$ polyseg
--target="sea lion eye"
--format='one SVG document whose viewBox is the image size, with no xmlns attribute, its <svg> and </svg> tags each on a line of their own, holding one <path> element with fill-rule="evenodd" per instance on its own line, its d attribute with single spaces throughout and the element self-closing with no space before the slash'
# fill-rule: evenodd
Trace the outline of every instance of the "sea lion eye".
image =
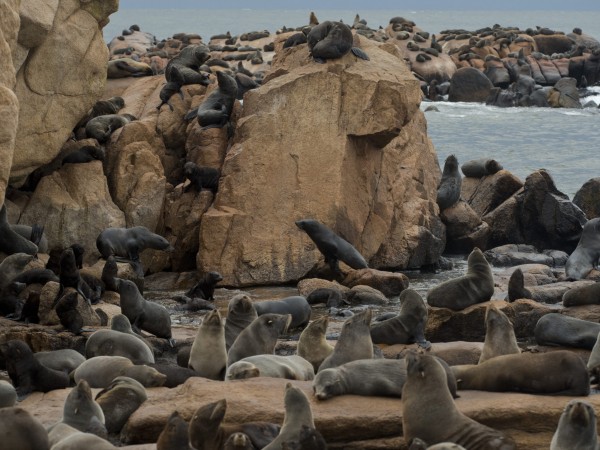
<svg viewBox="0 0 600 450">
<path fill-rule="evenodd" d="M 273 323 L 273 320 L 268 320 L 267 324 L 270 325 Z"/>
</svg>

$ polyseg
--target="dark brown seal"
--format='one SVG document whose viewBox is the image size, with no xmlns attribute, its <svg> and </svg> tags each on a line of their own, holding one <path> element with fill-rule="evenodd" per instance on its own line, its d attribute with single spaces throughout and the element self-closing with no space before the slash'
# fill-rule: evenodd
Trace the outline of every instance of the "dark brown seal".
<svg viewBox="0 0 600 450">
<path fill-rule="evenodd" d="M 594 407 L 587 402 L 581 400 L 573 399 L 567 403 L 562 413 L 556 430 L 553 436 L 550 446 L 550 450 L 598 450 L 600 446 L 598 442 L 596 418 Z"/>
<path fill-rule="evenodd" d="M 132 378 L 120 376 L 115 378 L 110 385 L 105 388 L 98 393 L 95 398 L 96 402 L 103 411 L 107 431 L 112 434 L 118 434 L 129 418 L 140 406 L 147 398 L 146 390 L 142 384 Z"/>
<path fill-rule="evenodd" d="M 492 175 L 503 169 L 503 166 L 494 159 L 483 158 L 481 159 L 469 160 L 461 165 L 461 170 L 466 177 L 481 178 L 488 175 Z"/>
<path fill-rule="evenodd" d="M 169 417 L 157 441 L 157 450 L 190 450 L 189 441 L 188 423 L 179 415 L 178 411 L 174 411 Z"/>
<path fill-rule="evenodd" d="M 449 155 L 446 159 L 443 170 L 441 180 L 438 186 L 437 195 L 437 203 L 441 211 L 452 206 L 457 203 L 460 198 L 462 182 L 462 177 L 459 171 L 458 161 L 455 155 Z"/>
</svg>

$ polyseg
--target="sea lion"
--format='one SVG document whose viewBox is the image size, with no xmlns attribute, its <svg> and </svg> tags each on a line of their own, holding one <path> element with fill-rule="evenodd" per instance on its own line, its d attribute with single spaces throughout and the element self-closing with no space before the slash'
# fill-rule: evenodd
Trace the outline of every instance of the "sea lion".
<svg viewBox="0 0 600 450">
<path fill-rule="evenodd" d="M 290 383 L 286 383 L 284 399 L 285 410 L 284 421 L 279 435 L 268 445 L 263 450 L 282 450 L 284 443 L 299 440 L 302 426 L 306 426 L 310 428 L 314 429 L 315 427 L 309 401 L 303 391 Z"/>
<path fill-rule="evenodd" d="M 295 440 L 288 440 L 282 444 L 282 450 L 327 450 L 327 444 L 321 433 L 316 428 L 312 428 L 306 425 L 302 425 L 299 437 Z"/>
<path fill-rule="evenodd" d="M 408 344 L 416 341 L 422 347 L 427 348 L 432 345 L 425 338 L 424 333 L 428 316 L 426 303 L 420 295 L 415 291 L 411 289 L 405 289 L 400 295 L 400 311 L 397 316 L 371 325 L 370 333 L 373 344 L 385 344 L 389 345 L 398 344 Z"/>
<path fill-rule="evenodd" d="M 243 73 L 236 73 L 235 78 L 237 85 L 238 90 L 236 98 L 239 100 L 243 100 L 244 94 L 250 90 L 258 88 L 261 85 L 255 81 L 254 78 Z"/>
<path fill-rule="evenodd" d="M 135 283 L 129 280 L 121 279 L 119 283 L 120 304 L 122 312 L 129 320 L 134 331 L 139 332 L 140 329 L 153 334 L 158 337 L 167 339 L 173 347 L 174 343 L 172 338 L 170 314 L 166 308 L 160 304 L 148 301 L 141 295 Z"/>
<path fill-rule="evenodd" d="M 96 139 L 101 145 L 108 141 L 112 133 L 118 129 L 137 119 L 136 117 L 130 114 L 110 114 L 106 115 L 98 116 L 88 122 L 85 127 L 86 137 Z"/>
<path fill-rule="evenodd" d="M 86 145 L 75 151 L 69 154 L 62 159 L 62 165 L 66 164 L 70 164 L 87 163 L 96 160 L 104 160 L 105 156 L 105 152 L 103 148 L 94 146 Z"/>
<path fill-rule="evenodd" d="M 31 226 L 23 224 L 10 224 L 10 228 L 17 233 L 26 239 L 38 246 L 38 253 L 48 253 L 48 241 L 46 236 L 44 232 L 44 227 L 39 225 L 35 225 Z"/>
<path fill-rule="evenodd" d="M 52 351 L 34 352 L 34 358 L 46 367 L 55 370 L 70 373 L 83 363 L 87 359 L 80 353 L 73 349 L 68 348 L 66 349 L 61 349 Z"/>
<path fill-rule="evenodd" d="M 438 186 L 437 193 L 437 203 L 441 211 L 452 206 L 457 203 L 460 198 L 462 181 L 462 178 L 459 171 L 458 161 L 455 155 L 450 155 L 446 158 L 443 170 L 442 177 Z"/>
<path fill-rule="evenodd" d="M 219 88 L 210 94 L 197 109 L 196 114 L 199 125 L 204 129 L 209 128 L 221 128 L 229 121 L 237 95 L 237 84 L 234 78 L 223 71 L 218 71 L 216 74 Z"/>
<path fill-rule="evenodd" d="M 80 335 L 83 331 L 84 320 L 81 314 L 77 309 L 78 301 L 78 292 L 71 292 L 61 297 L 56 304 L 55 309 L 61 324 L 65 329 L 76 335 Z"/>
<path fill-rule="evenodd" d="M 325 225 L 313 219 L 303 219 L 295 222 L 296 226 L 307 233 L 310 238 L 316 245 L 325 258 L 325 262 L 329 265 L 334 274 L 339 275 L 341 274 L 338 263 L 338 261 L 342 261 L 352 268 L 357 269 L 368 268 L 368 264 L 358 250 L 347 241 L 340 237 L 335 232 Z"/>
<path fill-rule="evenodd" d="M 524 353 L 500 355 L 475 365 L 452 366 L 459 389 L 482 390 L 500 392 L 510 391 L 537 394 L 572 395 L 576 396 L 589 395 L 590 389 L 589 375 L 585 363 L 577 354 L 567 350 L 558 350 L 553 352 L 541 353 Z"/>
<path fill-rule="evenodd" d="M 227 440 L 224 445 L 223 450 L 254 450 L 255 447 L 253 446 L 251 440 L 245 433 L 237 432 L 229 436 Z"/>
<path fill-rule="evenodd" d="M 600 218 L 593 218 L 585 223 L 577 246 L 566 262 L 565 271 L 567 278 L 571 280 L 579 280 L 584 278 L 590 273 L 593 268 L 597 267 L 600 256 Z"/>
<path fill-rule="evenodd" d="M 432 356 L 411 352 L 406 355 L 407 376 L 402 393 L 402 402 L 403 406 L 402 421 L 403 435 L 406 442 L 410 442 L 413 438 L 418 438 L 430 444 L 435 444 L 443 442 L 453 442 L 473 450 L 515 450 L 516 446 L 512 439 L 500 432 L 479 423 L 465 416 L 455 405 L 447 385 L 445 372 L 439 361 Z"/>
<path fill-rule="evenodd" d="M 207 314 L 198 328 L 197 334 L 192 345 L 189 358 L 188 367 L 196 371 L 200 376 L 214 380 L 224 380 L 227 363 L 227 354 L 225 340 L 224 328 L 219 311 L 215 310 Z"/>
<path fill-rule="evenodd" d="M 85 353 L 87 358 L 91 358 L 97 356 L 121 356 L 129 359 L 136 364 L 150 364 L 155 362 L 153 351 L 142 337 L 128 332 L 123 332 L 112 329 L 100 329 L 91 334 L 87 340 L 85 346 Z M 114 325 L 114 316 L 112 322 Z"/>
<path fill-rule="evenodd" d="M 525 287 L 524 274 L 520 268 L 516 268 L 511 275 L 509 279 L 507 297 L 507 302 L 512 302 L 522 298 L 532 299 L 538 301 L 539 301 L 530 290 Z"/>
<path fill-rule="evenodd" d="M 169 82 L 178 82 L 182 85 L 191 84 L 196 84 L 200 83 L 202 79 L 198 78 L 198 71 L 203 64 L 210 59 L 210 49 L 201 43 L 200 45 L 191 45 L 184 48 L 174 57 L 170 60 L 165 68 L 165 79 Z"/>
<path fill-rule="evenodd" d="M 118 273 L 118 268 L 116 260 L 114 255 L 110 255 L 106 260 L 102 273 L 101 278 L 105 285 L 105 289 L 114 292 L 118 292 L 118 284 L 116 280 Z"/>
<path fill-rule="evenodd" d="M 461 170 L 463 174 L 467 177 L 481 178 L 488 175 L 492 175 L 503 169 L 503 166 L 494 159 L 483 158 L 481 159 L 469 160 L 461 165 Z"/>
<path fill-rule="evenodd" d="M 0 264 L 0 291 L 4 290 L 15 277 L 22 272 L 25 267 L 34 259 L 34 256 L 26 253 L 15 253 L 6 257 Z"/>
<path fill-rule="evenodd" d="M 143 385 L 136 380 L 128 377 L 120 376 L 114 379 L 109 385 L 98 393 L 95 398 L 104 415 L 107 432 L 112 434 L 119 433 L 126 422 L 129 418 L 147 398 L 146 390 Z"/>
<path fill-rule="evenodd" d="M 99 423 L 104 425 L 105 421 L 104 413 L 101 408 L 93 398 L 89 384 L 84 380 L 79 380 L 76 385 L 67 396 L 64 404 L 62 422 L 73 427 L 78 430 L 84 432 L 88 432 Z"/>
<path fill-rule="evenodd" d="M 186 421 L 179 415 L 178 411 L 174 411 L 169 417 L 157 441 L 156 450 L 190 450 L 188 425 Z"/>
<path fill-rule="evenodd" d="M 209 300 L 214 300 L 214 293 L 215 287 L 217 283 L 223 280 L 222 276 L 219 272 L 211 271 L 212 272 L 207 272 L 200 276 L 200 280 L 191 288 L 186 292 L 186 296 L 192 298 L 199 298 Z"/>
<path fill-rule="evenodd" d="M 596 450 L 600 449 L 600 445 L 598 441 L 596 417 L 594 407 L 587 402 L 577 399 L 573 399 L 568 402 L 561 414 L 557 428 L 552 438 L 549 450 Z"/>
<path fill-rule="evenodd" d="M 518 345 L 514 331 L 513 324 L 505 314 L 495 306 L 491 304 L 487 307 L 485 318 L 486 332 L 483 349 L 479 359 L 480 363 L 500 355 L 521 353 L 521 351 Z"/>
<path fill-rule="evenodd" d="M 225 324 L 225 330 L 226 348 L 229 349 L 241 331 L 254 321 L 258 316 L 253 303 L 249 297 L 245 294 L 239 294 L 231 298 L 228 305 L 228 312 Z"/>
<path fill-rule="evenodd" d="M 83 449 L 94 450 L 118 450 L 117 447 L 113 446 L 109 441 L 93 434 L 80 432 L 75 432 L 55 443 L 51 448 L 53 450 L 79 450 Z"/>
<path fill-rule="evenodd" d="M 335 59 L 341 57 L 350 51 L 356 56 L 365 60 L 369 60 L 369 57 L 360 49 L 353 46 L 353 37 L 351 29 L 345 24 L 341 22 L 329 21 L 325 21 L 313 27 L 307 36 L 307 41 L 310 52 L 316 62 L 323 62 L 328 59 Z"/>
<path fill-rule="evenodd" d="M 88 112 L 86 116 L 77 124 L 75 128 L 85 127 L 85 124 L 91 119 L 98 116 L 118 113 L 125 105 L 124 99 L 119 96 L 115 96 L 108 99 L 102 100 L 97 101 L 93 106 Z"/>
<path fill-rule="evenodd" d="M 590 378 L 592 383 L 600 383 L 600 339 L 597 338 L 596 342 L 593 347 L 587 363 L 588 372 L 590 373 Z"/>
<path fill-rule="evenodd" d="M 258 317 L 240 333 L 228 351 L 227 367 L 239 360 L 250 356 L 262 354 L 273 354 L 277 340 L 282 333 L 286 332 L 291 321 L 291 315 L 267 314 Z"/>
<path fill-rule="evenodd" d="M 300 327 L 303 328 L 309 323 L 312 310 L 310 305 L 304 296 L 292 296 L 278 300 L 264 301 L 253 303 L 258 316 L 269 313 L 278 314 L 290 314 L 292 318 L 289 327 L 291 329 Z"/>
<path fill-rule="evenodd" d="M 17 394 L 16 390 L 12 384 L 4 380 L 0 380 L 0 408 L 11 407 L 15 405 L 17 401 Z"/>
<path fill-rule="evenodd" d="M 19 397 L 26 395 L 33 391 L 48 392 L 52 390 L 65 388 L 69 386 L 69 376 L 62 372 L 48 368 L 41 364 L 38 360 L 34 358 L 33 353 L 28 345 L 24 342 L 20 340 L 11 340 L 3 344 L 0 344 L 0 348 L 6 364 L 6 369 L 13 385 L 16 389 Z"/>
<path fill-rule="evenodd" d="M 91 388 L 104 388 L 110 385 L 113 380 L 119 376 L 124 376 L 132 378 L 138 381 L 145 387 L 155 387 L 162 386 L 166 380 L 166 376 L 158 372 L 157 370 L 145 365 L 134 365 L 132 361 L 124 357 L 118 356 L 98 356 L 88 359 L 83 363 L 74 371 L 73 376 L 76 383 L 83 379 L 87 381 Z"/>
<path fill-rule="evenodd" d="M 109 60 L 107 68 L 107 79 L 130 77 L 150 76 L 153 75 L 152 69 L 148 64 L 136 61 L 131 58 L 119 58 L 121 59 Z"/>
<path fill-rule="evenodd" d="M 283 356 L 278 355 L 262 354 L 244 358 L 234 363 L 227 368 L 225 380 L 233 380 L 251 378 L 260 376 L 265 377 L 281 378 L 306 381 L 314 378 L 315 375 L 313 365 L 302 357 L 297 355 Z"/>
<path fill-rule="evenodd" d="M 329 308 L 333 307 L 337 308 L 350 303 L 344 299 L 342 294 L 339 289 L 327 288 L 319 288 L 312 291 L 306 298 L 307 302 L 311 305 L 322 303 L 324 303 L 328 309 Z"/>
<path fill-rule="evenodd" d="M 184 164 L 184 176 L 190 180 L 190 184 L 184 188 L 184 192 L 187 192 L 194 187 L 197 192 L 201 192 L 202 188 L 210 190 L 215 194 L 218 190 L 218 186 L 220 177 L 220 171 L 217 169 L 209 167 L 199 167 L 194 163 L 189 161 Z"/>
<path fill-rule="evenodd" d="M 19 298 L 19 294 L 25 289 L 27 284 L 13 281 L 6 286 L 7 287 L 0 292 L 0 314 L 10 318 L 16 317 L 20 318 L 23 305 L 23 301 Z"/>
<path fill-rule="evenodd" d="M 595 345 L 600 328 L 600 324 L 567 316 L 557 313 L 549 313 L 541 317 L 536 324 L 534 331 L 535 338 L 538 345 L 565 346 L 580 348 L 591 350 Z"/>
<path fill-rule="evenodd" d="M 155 233 L 151 232 L 148 228 L 141 226 L 127 228 L 119 228 L 111 227 L 106 229 L 100 233 L 96 240 L 96 246 L 102 257 L 107 260 L 112 254 L 117 261 L 133 262 L 134 268 L 141 265 L 139 257 L 139 253 L 146 249 L 164 250 L 169 251 L 173 249 L 165 238 Z"/>
<path fill-rule="evenodd" d="M 69 287 L 73 288 L 90 304 L 92 304 L 92 291 L 84 280 L 82 280 L 78 267 L 77 260 L 73 248 L 69 247 L 62 252 L 59 265 L 60 265 L 59 279 L 60 287 L 52 306 L 54 308 L 63 295 L 65 288 Z"/>
<path fill-rule="evenodd" d="M 162 386 L 170 388 L 178 386 L 184 383 L 188 379 L 192 377 L 199 377 L 198 373 L 192 369 L 169 363 L 150 363 L 149 366 L 155 369 L 162 374 L 166 376 L 166 380 Z M 186 360 L 186 365 L 189 358 L 189 354 Z"/>
<path fill-rule="evenodd" d="M 372 310 L 367 309 L 357 314 L 344 321 L 338 341 L 333 351 L 322 363 L 319 368 L 319 372 L 325 369 L 336 367 L 351 361 L 362 359 L 373 359 L 373 345 L 370 334 L 370 324 L 372 316 Z"/>
<path fill-rule="evenodd" d="M 563 294 L 562 300 L 563 306 L 567 307 L 592 304 L 600 304 L 600 281 L 590 285 L 574 287 L 575 288 L 570 289 Z"/>
<path fill-rule="evenodd" d="M 43 425 L 26 410 L 18 407 L 7 407 L 5 408 L 0 408 L 0 436 L 2 436 L 2 448 L 8 449 L 31 450 L 50 450 L 48 435 Z"/>
<path fill-rule="evenodd" d="M 308 324 L 301 334 L 298 343 L 297 350 L 297 354 L 310 362 L 313 366 L 315 372 L 317 372 L 321 364 L 333 351 L 334 347 L 329 344 L 326 339 L 326 334 L 329 318 L 325 315 Z"/>
<path fill-rule="evenodd" d="M 10 255 L 17 253 L 24 253 L 30 255 L 36 255 L 39 247 L 29 240 L 13 230 L 8 222 L 6 208 L 4 203 L 0 209 L 0 252 Z"/>
<path fill-rule="evenodd" d="M 272 441 L 273 441 L 280 431 L 280 427 L 274 424 L 263 422 L 252 422 L 239 425 L 233 424 L 222 424 L 227 408 L 227 403 L 225 399 L 215 402 L 207 404 L 198 408 L 193 415 L 189 425 L 189 432 L 190 442 L 193 448 L 197 450 L 220 450 L 231 434 L 238 432 L 242 432 L 249 436 L 255 448 L 263 448 Z"/>
<path fill-rule="evenodd" d="M 490 300 L 494 292 L 494 281 L 492 272 L 488 263 L 480 249 L 475 247 L 469 256 L 467 261 L 468 265 L 467 272 L 464 276 L 449 280 L 442 283 L 429 290 L 427 297 L 427 303 L 431 306 L 448 308 L 456 311 L 464 309 L 469 306 Z"/>
</svg>

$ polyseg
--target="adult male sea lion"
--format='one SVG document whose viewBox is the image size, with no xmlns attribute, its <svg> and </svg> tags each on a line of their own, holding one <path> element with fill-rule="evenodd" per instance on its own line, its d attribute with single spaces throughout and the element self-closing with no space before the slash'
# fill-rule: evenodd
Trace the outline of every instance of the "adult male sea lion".
<svg viewBox="0 0 600 450">
<path fill-rule="evenodd" d="M 579 319 L 556 313 L 549 313 L 541 317 L 536 324 L 534 331 L 535 338 L 538 345 L 565 346 L 588 349 L 592 349 L 595 345 L 600 328 L 600 324 L 585 320 Z"/>
<path fill-rule="evenodd" d="M 307 36 L 307 41 L 310 52 L 316 62 L 323 62 L 328 59 L 335 59 L 341 57 L 350 51 L 356 56 L 364 60 L 370 60 L 365 52 L 358 48 L 353 46 L 353 37 L 351 29 L 345 24 L 341 22 L 329 21 L 325 21 L 313 27 Z"/>
<path fill-rule="evenodd" d="M 458 311 L 472 305 L 490 300 L 494 292 L 494 281 L 492 272 L 488 263 L 480 249 L 476 247 L 470 254 L 467 261 L 468 263 L 467 273 L 463 276 L 443 282 L 430 290 L 427 295 L 427 302 L 430 306 L 443 307 Z"/>
<path fill-rule="evenodd" d="M 252 300 L 245 294 L 237 294 L 229 300 L 227 317 L 225 323 L 225 330 L 226 348 L 229 349 L 241 331 L 254 321 L 258 317 Z"/>
<path fill-rule="evenodd" d="M 585 223 L 579 241 L 575 250 L 571 254 L 568 259 L 565 266 L 565 272 L 568 279 L 575 280 L 579 280 L 585 278 L 598 264 L 600 257 L 600 218 L 594 218 Z"/>
<path fill-rule="evenodd" d="M 500 355 L 475 365 L 453 366 L 459 389 L 482 390 L 500 392 L 512 391 L 539 394 L 572 395 L 576 396 L 589 395 L 590 389 L 589 375 L 585 363 L 577 354 L 567 350 L 558 350 L 553 352 L 524 354 L 524 353 Z"/>
<path fill-rule="evenodd" d="M 39 247 L 29 240 L 13 230 L 8 222 L 6 210 L 4 203 L 0 209 L 0 252 L 10 255 L 17 253 L 25 253 L 29 255 L 36 255 Z"/>
<path fill-rule="evenodd" d="M 269 313 L 278 314 L 290 314 L 292 318 L 289 327 L 292 328 L 304 327 L 309 323 L 312 311 L 311 307 L 304 296 L 291 296 L 278 300 L 264 301 L 253 303 L 258 316 Z"/>
<path fill-rule="evenodd" d="M 424 333 L 428 316 L 426 304 L 420 295 L 415 291 L 411 289 L 405 289 L 400 296 L 400 311 L 397 316 L 371 325 L 370 331 L 372 342 L 376 344 L 385 344 L 389 345 L 398 344 L 408 344 L 416 341 L 420 346 L 427 348 L 431 345 L 425 338 Z"/>
<path fill-rule="evenodd" d="M 402 391 L 402 401 L 403 407 L 402 422 L 404 439 L 408 442 L 415 438 L 419 438 L 430 444 L 435 444 L 443 442 L 454 442 L 472 450 L 515 450 L 516 446 L 512 439 L 500 432 L 479 423 L 469 418 L 459 411 L 454 403 L 446 382 L 446 374 L 441 364 L 433 356 L 411 352 L 406 356 L 407 366 L 407 378 Z"/>
<path fill-rule="evenodd" d="M 361 359 L 369 359 L 373 358 L 373 345 L 370 334 L 370 324 L 372 316 L 372 310 L 367 309 L 351 317 L 344 322 L 338 341 L 333 351 L 322 363 L 319 368 L 319 372 L 325 369 L 336 367 L 348 362 Z"/>
<path fill-rule="evenodd" d="M 514 331 L 513 325 L 507 316 L 500 310 L 493 305 L 489 305 L 486 310 L 485 320 L 486 332 L 483 349 L 479 359 L 480 363 L 500 355 L 521 353 L 521 351 L 518 345 Z"/>
<path fill-rule="evenodd" d="M 227 367 L 227 371 L 225 376 L 225 380 L 232 380 L 259 377 L 285 378 L 286 379 L 307 381 L 313 379 L 315 375 L 312 364 L 300 356 L 296 355 L 284 356 L 278 355 L 262 354 L 244 358 Z"/>
<path fill-rule="evenodd" d="M 104 415 L 106 428 L 108 432 L 112 434 L 119 433 L 126 422 L 129 418 L 140 406 L 147 398 L 146 390 L 143 385 L 136 380 L 129 377 L 119 376 L 114 379 L 111 384 L 98 393 L 95 398 Z"/>
<path fill-rule="evenodd" d="M 118 129 L 137 119 L 136 117 L 130 114 L 110 114 L 106 115 L 98 116 L 88 122 L 85 127 L 86 137 L 96 139 L 101 144 L 102 144 L 108 141 L 112 133 Z"/>
<path fill-rule="evenodd" d="M 577 399 L 573 399 L 567 403 L 562 413 L 556 430 L 553 436 L 550 446 L 550 450 L 596 450 L 600 449 L 600 445 L 598 441 L 595 408 L 587 402 Z"/>
<path fill-rule="evenodd" d="M 195 370 L 200 376 L 214 380 L 224 380 L 227 366 L 227 353 L 226 349 L 224 328 L 219 311 L 215 310 L 207 314 L 198 328 L 197 334 L 192 345 L 188 364 L 189 368 Z"/>
<path fill-rule="evenodd" d="M 4 408 L 0 408 L 0 436 L 2 436 L 2 447 L 6 449 L 33 450 L 49 450 L 48 434 L 43 425 L 26 410 L 19 407 L 8 407 Z"/>
<path fill-rule="evenodd" d="M 481 159 L 469 160 L 461 165 L 461 170 L 466 177 L 481 178 L 488 175 L 492 175 L 503 169 L 503 166 L 494 159 L 483 158 Z"/>
<path fill-rule="evenodd" d="M 302 332 L 299 339 L 297 349 L 297 354 L 310 362 L 313 366 L 315 372 L 317 372 L 321 364 L 333 351 L 334 347 L 329 344 L 326 339 L 326 333 L 329 317 L 325 315 L 310 323 Z"/>
<path fill-rule="evenodd" d="M 91 388 L 104 388 L 110 385 L 113 380 L 119 376 L 126 376 L 134 379 L 140 382 L 144 387 L 153 387 L 162 386 L 166 380 L 166 376 L 146 365 L 134 365 L 132 361 L 124 357 L 118 356 L 99 356 L 88 359 L 83 363 L 74 371 L 73 376 L 76 383 L 83 379 L 87 381 Z"/>
<path fill-rule="evenodd" d="M 296 226 L 300 229 L 306 232 L 316 245 L 325 258 L 325 262 L 330 265 L 332 271 L 337 275 L 341 273 L 339 268 L 338 261 L 342 261 L 352 268 L 357 269 L 368 268 L 368 264 L 360 253 L 347 241 L 340 237 L 333 231 L 325 225 L 313 219 L 303 219 L 295 222 Z"/>
<path fill-rule="evenodd" d="M 462 180 L 459 170 L 457 158 L 453 155 L 449 155 L 445 161 L 441 180 L 438 186 L 437 193 L 437 203 L 441 211 L 454 205 L 460 199 Z"/>
</svg>

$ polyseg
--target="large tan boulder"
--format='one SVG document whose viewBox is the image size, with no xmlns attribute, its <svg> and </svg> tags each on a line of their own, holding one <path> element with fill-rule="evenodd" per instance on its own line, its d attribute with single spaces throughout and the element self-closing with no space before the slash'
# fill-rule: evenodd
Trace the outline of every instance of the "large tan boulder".
<svg viewBox="0 0 600 450">
<path fill-rule="evenodd" d="M 462 199 L 463 197 L 478 215 L 483 216 L 492 211 L 520 189 L 523 185 L 522 181 L 507 170 L 500 170 L 499 172 L 479 179 L 468 177 L 463 178 L 461 187 Z"/>
<path fill-rule="evenodd" d="M 438 218 L 435 198 L 439 172 L 433 147 L 426 135 L 425 120 L 418 108 L 421 93 L 418 82 L 410 73 L 401 59 L 380 49 L 364 38 L 359 43 L 370 56 L 370 61 L 359 60 L 351 54 L 319 65 L 313 62 L 304 46 L 284 50 L 273 59 L 273 71 L 278 74 L 261 87 L 246 94 L 242 116 L 238 120 L 234 141 L 225 158 L 218 192 L 214 204 L 203 216 L 200 231 L 200 249 L 196 262 L 201 271 L 219 267 L 225 284 L 242 285 L 276 283 L 298 279 L 309 271 L 322 257 L 306 234 L 293 224 L 297 219 L 314 218 L 324 223 L 355 246 L 373 267 L 415 267 L 437 261 L 444 244 L 443 226 Z"/>
<path fill-rule="evenodd" d="M 20 52 L 28 54 L 17 72 L 15 92 L 20 102 L 19 121 L 10 181 L 18 185 L 34 169 L 51 161 L 59 152 L 75 125 L 101 95 L 106 79 L 106 70 L 108 51 L 102 35 L 101 26 L 106 23 L 108 15 L 117 9 L 118 1 L 93 0 L 86 2 L 75 0 L 46 0 L 38 2 L 23 2 L 23 28 L 19 36 Z"/>
<path fill-rule="evenodd" d="M 123 212 L 112 202 L 100 160 L 83 164 L 67 164 L 57 171 L 45 177 L 41 180 L 21 216 L 21 223 L 31 224 L 35 223 L 45 225 L 45 233 L 48 239 L 50 248 L 57 247 L 65 248 L 74 243 L 80 243 L 86 250 L 85 257 L 87 261 L 95 261 L 99 255 L 95 244 L 97 236 L 107 227 L 125 227 L 125 218 Z"/>
</svg>

